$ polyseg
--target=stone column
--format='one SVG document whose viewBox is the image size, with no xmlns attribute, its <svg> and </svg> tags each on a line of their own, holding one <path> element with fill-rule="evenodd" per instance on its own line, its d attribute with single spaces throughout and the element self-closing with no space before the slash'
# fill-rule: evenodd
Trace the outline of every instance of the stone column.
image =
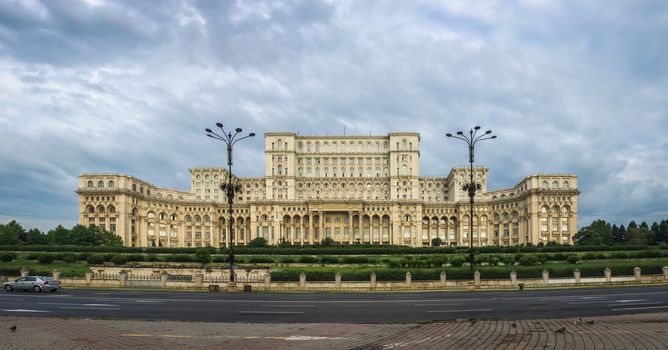
<svg viewBox="0 0 668 350">
<path fill-rule="evenodd" d="M 444 288 L 446 287 L 446 275 L 445 271 L 442 271 L 440 274 L 440 286 Z"/>
<path fill-rule="evenodd" d="M 54 269 L 52 272 L 52 278 L 57 281 L 60 280 L 61 273 L 58 269 Z"/>
<path fill-rule="evenodd" d="M 90 285 L 92 282 L 93 272 L 90 270 L 88 270 L 85 274 L 85 280 L 87 285 Z"/>
<path fill-rule="evenodd" d="M 410 272 L 407 272 L 406 275 L 406 287 L 409 288 L 411 287 L 412 283 L 412 277 Z"/>
<path fill-rule="evenodd" d="M 511 285 L 513 286 L 517 286 L 517 272 L 514 270 L 513 269 L 510 273 L 510 277 Z"/>
<path fill-rule="evenodd" d="M 338 289 L 342 288 L 341 287 L 341 274 L 337 272 L 335 276 L 335 287 Z"/>
<path fill-rule="evenodd" d="M 352 245 L 353 243 L 353 213 L 354 212 L 350 211 L 348 213 L 348 223 L 349 241 L 349 245 Z"/>
<path fill-rule="evenodd" d="M 376 276 L 375 272 L 372 272 L 370 278 L 370 288 L 373 290 L 377 289 L 376 288 Z"/>
<path fill-rule="evenodd" d="M 549 283 L 549 271 L 550 270 L 544 269 L 542 273 L 543 284 L 544 283 L 546 284 Z"/>
<path fill-rule="evenodd" d="M 476 270 L 474 273 L 474 284 L 476 287 L 480 286 L 480 272 Z"/>
<path fill-rule="evenodd" d="M 304 272 L 301 272 L 299 276 L 299 287 L 303 289 L 307 288 L 306 287 L 306 276 Z"/>
<path fill-rule="evenodd" d="M 200 289 L 202 288 L 203 284 L 203 273 L 195 273 L 193 276 L 194 287 Z"/>
<path fill-rule="evenodd" d="M 606 282 L 611 282 L 611 270 L 610 268 L 606 268 L 604 271 L 604 274 Z"/>
<path fill-rule="evenodd" d="M 167 283 L 169 274 L 167 272 L 163 271 L 160 275 L 160 283 L 162 288 L 166 288 L 167 287 Z"/>
<path fill-rule="evenodd" d="M 128 275 L 127 271 L 123 271 L 119 272 L 119 281 L 120 287 L 125 287 L 128 279 Z"/>
<path fill-rule="evenodd" d="M 271 276 L 268 272 L 264 277 L 264 284 L 265 290 L 270 290 L 271 284 Z"/>
<path fill-rule="evenodd" d="M 25 277 L 29 275 L 29 272 L 28 268 L 24 267 L 22 267 L 20 271 L 21 277 Z"/>
<path fill-rule="evenodd" d="M 641 281 L 641 269 L 639 267 L 635 267 L 633 270 L 634 272 L 634 276 L 636 281 Z"/>
<path fill-rule="evenodd" d="M 574 273 L 575 283 L 577 284 L 581 283 L 581 273 L 579 269 L 575 269 L 573 273 Z"/>
</svg>

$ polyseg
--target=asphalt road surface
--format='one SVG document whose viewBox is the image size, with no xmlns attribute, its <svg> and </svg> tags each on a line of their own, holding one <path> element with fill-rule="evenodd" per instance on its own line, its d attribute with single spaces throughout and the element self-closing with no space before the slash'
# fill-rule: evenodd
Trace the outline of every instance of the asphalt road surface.
<svg viewBox="0 0 668 350">
<path fill-rule="evenodd" d="M 192 321 L 294 323 L 391 323 L 418 322 L 461 319 L 524 319 L 601 316 L 668 311 L 668 285 L 619 288 L 530 291 L 423 292 L 419 293 L 348 293 L 342 294 L 320 293 L 211 293 L 168 291 L 109 290 L 86 290 L 64 289 L 57 293 L 11 292 L 0 292 L 0 315 L 119 319 L 130 320 L 167 320 Z"/>
</svg>

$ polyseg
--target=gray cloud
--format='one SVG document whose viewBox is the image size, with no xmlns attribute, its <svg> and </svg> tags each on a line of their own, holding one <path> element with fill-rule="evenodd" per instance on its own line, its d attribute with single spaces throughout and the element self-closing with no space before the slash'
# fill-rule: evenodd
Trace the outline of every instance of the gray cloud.
<svg viewBox="0 0 668 350">
<path fill-rule="evenodd" d="M 480 145 L 477 162 L 489 166 L 491 188 L 511 186 L 529 174 L 539 172 L 566 172 L 578 174 L 582 193 L 580 205 L 581 224 L 598 217 L 624 224 L 631 219 L 654 220 L 667 217 L 668 101 L 667 67 L 668 7 L 660 1 L 628 2 L 497 1 L 354 2 L 276 1 L 244 2 L 218 1 L 113 2 L 91 1 L 0 1 L 0 207 L 0 219 L 17 218 L 28 225 L 47 229 L 55 223 L 74 224 L 77 219 L 76 179 L 80 172 L 123 171 L 163 186 L 189 189 L 187 167 L 220 165 L 225 162 L 222 146 L 204 137 L 202 130 L 219 121 L 253 131 L 296 131 L 307 134 L 361 134 L 380 134 L 400 130 L 419 131 L 422 136 L 422 174 L 445 176 L 453 165 L 466 163 L 465 146 L 445 139 L 444 133 L 480 124 L 495 131 L 500 139 Z M 261 176 L 264 162 L 261 139 L 240 143 L 235 164 L 243 175 Z"/>
</svg>

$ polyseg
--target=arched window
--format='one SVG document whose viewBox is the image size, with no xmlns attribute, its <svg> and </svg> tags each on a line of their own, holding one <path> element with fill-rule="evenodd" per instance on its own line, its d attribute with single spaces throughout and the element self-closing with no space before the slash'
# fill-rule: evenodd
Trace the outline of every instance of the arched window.
<svg viewBox="0 0 668 350">
<path fill-rule="evenodd" d="M 87 212 L 90 213 L 94 213 L 94 207 L 92 206 L 88 206 L 87 208 Z"/>
<path fill-rule="evenodd" d="M 89 188 L 93 188 L 94 186 L 94 185 L 93 181 L 88 181 L 87 186 Z"/>
<path fill-rule="evenodd" d="M 108 187 L 110 188 L 114 188 L 115 186 L 115 185 L 114 181 L 109 181 L 108 183 Z"/>
<path fill-rule="evenodd" d="M 548 213 L 548 208 L 546 206 L 542 206 L 544 207 L 541 207 L 541 213 L 545 214 Z"/>
<path fill-rule="evenodd" d="M 161 212 L 160 214 L 159 212 L 159 216 L 158 216 L 160 220 L 165 220 L 166 216 L 166 214 Z"/>
<path fill-rule="evenodd" d="M 99 182 L 98 180 L 98 186 L 96 187 L 100 188 L 104 188 L 104 182 L 100 180 Z"/>
<path fill-rule="evenodd" d="M 136 187 L 136 184 L 134 184 L 132 185 L 132 189 L 135 193 L 137 189 Z"/>
<path fill-rule="evenodd" d="M 171 218 L 170 216 L 171 221 L 176 221 L 177 219 L 177 215 L 175 214 L 171 214 Z"/>
<path fill-rule="evenodd" d="M 542 183 L 542 189 L 548 189 L 548 183 L 545 179 Z"/>
<path fill-rule="evenodd" d="M 298 144 L 298 151 L 301 152 L 303 151 L 303 144 L 304 143 L 300 142 Z"/>
<path fill-rule="evenodd" d="M 569 209 L 568 206 L 565 206 L 561 208 L 561 210 L 563 214 L 567 214 L 569 213 Z"/>
<path fill-rule="evenodd" d="M 278 172 L 278 175 L 282 175 L 282 166 L 280 165 L 279 164 L 277 168 Z"/>
<path fill-rule="evenodd" d="M 407 174 L 408 172 L 407 167 L 406 165 L 402 165 L 401 170 L 401 175 L 409 175 Z"/>
<path fill-rule="evenodd" d="M 148 220 L 149 219 L 153 219 L 155 218 L 155 214 L 153 212 L 149 212 L 147 215 Z"/>
<path fill-rule="evenodd" d="M 404 217 L 404 221 L 406 222 L 410 222 L 411 220 L 411 216 L 408 214 L 407 213 Z"/>
<path fill-rule="evenodd" d="M 113 205 L 109 205 L 108 208 L 108 212 L 111 213 L 115 213 L 115 207 Z"/>
<path fill-rule="evenodd" d="M 563 189 L 569 189 L 569 182 L 566 180 L 564 180 L 562 185 Z"/>
<path fill-rule="evenodd" d="M 559 184 L 558 181 L 554 180 L 552 183 L 552 189 L 555 190 L 559 188 Z"/>
<path fill-rule="evenodd" d="M 315 142 L 315 152 L 318 153 L 320 152 L 320 144 L 319 142 Z"/>
<path fill-rule="evenodd" d="M 402 150 L 405 150 L 407 146 L 407 142 L 404 138 L 402 141 Z"/>
<path fill-rule="evenodd" d="M 508 220 L 509 218 L 509 214 L 506 212 L 503 213 L 503 218 L 504 220 Z"/>
</svg>

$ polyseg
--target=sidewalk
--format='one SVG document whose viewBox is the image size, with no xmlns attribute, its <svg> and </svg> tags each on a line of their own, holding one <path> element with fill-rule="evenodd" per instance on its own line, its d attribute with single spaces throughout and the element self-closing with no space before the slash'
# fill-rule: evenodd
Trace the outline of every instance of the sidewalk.
<svg viewBox="0 0 668 350">
<path fill-rule="evenodd" d="M 0 316 L 0 349 L 209 349 L 213 346 L 223 349 L 440 349 L 448 348 L 489 349 L 668 349 L 668 313 L 632 315 L 587 318 L 581 321 L 573 319 L 500 321 L 494 320 L 467 320 L 422 324 L 266 324 L 177 322 L 70 319 L 36 317 Z M 16 331 L 9 330 L 15 324 Z"/>
</svg>

